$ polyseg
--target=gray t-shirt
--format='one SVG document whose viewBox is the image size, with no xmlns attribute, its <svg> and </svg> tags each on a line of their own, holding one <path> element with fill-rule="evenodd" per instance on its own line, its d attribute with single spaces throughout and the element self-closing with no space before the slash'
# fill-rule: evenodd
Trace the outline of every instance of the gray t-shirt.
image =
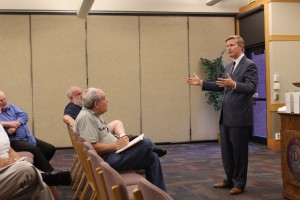
<svg viewBox="0 0 300 200">
<path fill-rule="evenodd" d="M 104 120 L 101 116 L 97 116 L 93 111 L 83 107 L 76 119 L 76 122 L 74 127 L 74 131 L 81 136 L 91 143 L 97 143 L 95 142 L 106 144 L 116 143 L 117 139 L 111 132 L 108 125 L 106 124 Z"/>
</svg>

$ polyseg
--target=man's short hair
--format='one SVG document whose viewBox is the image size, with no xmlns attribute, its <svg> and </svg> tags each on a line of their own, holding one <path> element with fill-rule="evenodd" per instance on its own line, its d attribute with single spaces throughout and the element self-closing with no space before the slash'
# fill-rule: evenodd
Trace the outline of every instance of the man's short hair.
<svg viewBox="0 0 300 200">
<path fill-rule="evenodd" d="M 232 35 L 228 37 L 225 41 L 225 42 L 229 41 L 227 40 L 236 39 L 238 45 L 240 46 L 244 46 L 245 45 L 244 41 L 242 37 L 238 35 Z"/>
<path fill-rule="evenodd" d="M 84 93 L 82 97 L 83 105 L 85 108 L 89 109 L 93 109 L 94 107 L 95 102 L 101 101 L 100 100 L 101 98 L 96 88 L 88 88 Z"/>
</svg>

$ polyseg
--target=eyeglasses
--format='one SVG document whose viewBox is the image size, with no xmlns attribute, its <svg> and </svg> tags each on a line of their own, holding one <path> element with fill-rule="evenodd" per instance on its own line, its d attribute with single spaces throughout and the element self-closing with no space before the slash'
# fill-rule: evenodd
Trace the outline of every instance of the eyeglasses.
<svg viewBox="0 0 300 200">
<path fill-rule="evenodd" d="M 2 98 L 4 99 L 0 99 L 0 102 L 5 102 L 6 100 L 6 98 Z"/>
</svg>

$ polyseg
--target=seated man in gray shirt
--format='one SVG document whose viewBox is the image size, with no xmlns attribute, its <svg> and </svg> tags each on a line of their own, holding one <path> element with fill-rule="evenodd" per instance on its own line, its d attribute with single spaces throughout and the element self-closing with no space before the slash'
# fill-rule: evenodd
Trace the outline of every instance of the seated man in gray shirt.
<svg viewBox="0 0 300 200">
<path fill-rule="evenodd" d="M 122 152 L 117 154 L 116 151 L 126 146 L 129 141 L 128 137 L 124 134 L 124 128 L 122 123 L 117 120 L 116 126 L 112 133 L 109 126 L 105 122 L 101 115 L 107 111 L 108 102 L 105 94 L 103 90 L 95 88 L 88 88 L 83 94 L 82 101 L 83 99 L 83 107 L 76 119 L 74 130 L 77 134 L 83 137 L 91 143 L 100 156 L 116 170 L 120 172 L 121 171 L 136 169 L 145 169 L 146 178 L 155 185 L 165 191 L 167 191 L 164 180 L 161 166 L 159 156 L 153 152 L 155 145 L 150 139 L 146 137 L 140 142 L 128 149 Z"/>
</svg>

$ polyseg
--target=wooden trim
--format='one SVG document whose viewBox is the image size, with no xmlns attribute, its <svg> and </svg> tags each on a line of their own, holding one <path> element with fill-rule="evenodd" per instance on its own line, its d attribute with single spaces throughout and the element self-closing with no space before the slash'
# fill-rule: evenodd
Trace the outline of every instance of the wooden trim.
<svg viewBox="0 0 300 200">
<path fill-rule="evenodd" d="M 259 6 L 263 5 L 263 4 L 268 2 L 268 0 L 258 0 L 256 1 L 251 3 L 247 5 L 240 8 L 239 11 L 240 14 L 246 12 L 255 8 Z"/>
<path fill-rule="evenodd" d="M 300 35 L 271 35 L 267 37 L 268 39 L 268 41 L 300 41 Z"/>
<path fill-rule="evenodd" d="M 282 2 L 287 3 L 285 2 L 292 3 L 300 3 L 300 0 L 269 0 L 269 2 Z"/>
<path fill-rule="evenodd" d="M 240 35 L 240 20 L 235 20 L 235 31 L 236 35 Z"/>
<path fill-rule="evenodd" d="M 266 71 L 266 94 L 267 98 L 266 105 L 267 110 L 266 115 L 267 121 L 266 119 L 267 135 L 267 139 L 272 138 L 272 134 L 271 130 L 272 130 L 271 114 L 270 109 L 271 111 L 271 101 L 270 78 L 270 52 L 269 41 L 265 39 L 265 53 Z M 265 36 L 263 37 L 267 38 L 269 34 L 269 6 L 267 2 L 264 2 L 264 18 Z"/>
<path fill-rule="evenodd" d="M 300 3 L 300 0 L 259 0 L 255 1 L 244 6 L 239 9 L 239 13 L 243 13 L 253 9 L 264 4 L 265 5 L 272 2 L 276 2 L 291 3 Z M 266 8 L 265 9 L 266 11 Z"/>
<path fill-rule="evenodd" d="M 271 104 L 270 106 L 270 110 L 268 111 L 273 112 L 277 112 L 278 108 L 285 106 L 285 103 L 281 103 L 277 104 Z"/>
<path fill-rule="evenodd" d="M 276 150 L 280 151 L 281 149 L 281 141 L 280 140 L 268 139 L 267 142 L 267 146 L 269 149 Z"/>
</svg>

